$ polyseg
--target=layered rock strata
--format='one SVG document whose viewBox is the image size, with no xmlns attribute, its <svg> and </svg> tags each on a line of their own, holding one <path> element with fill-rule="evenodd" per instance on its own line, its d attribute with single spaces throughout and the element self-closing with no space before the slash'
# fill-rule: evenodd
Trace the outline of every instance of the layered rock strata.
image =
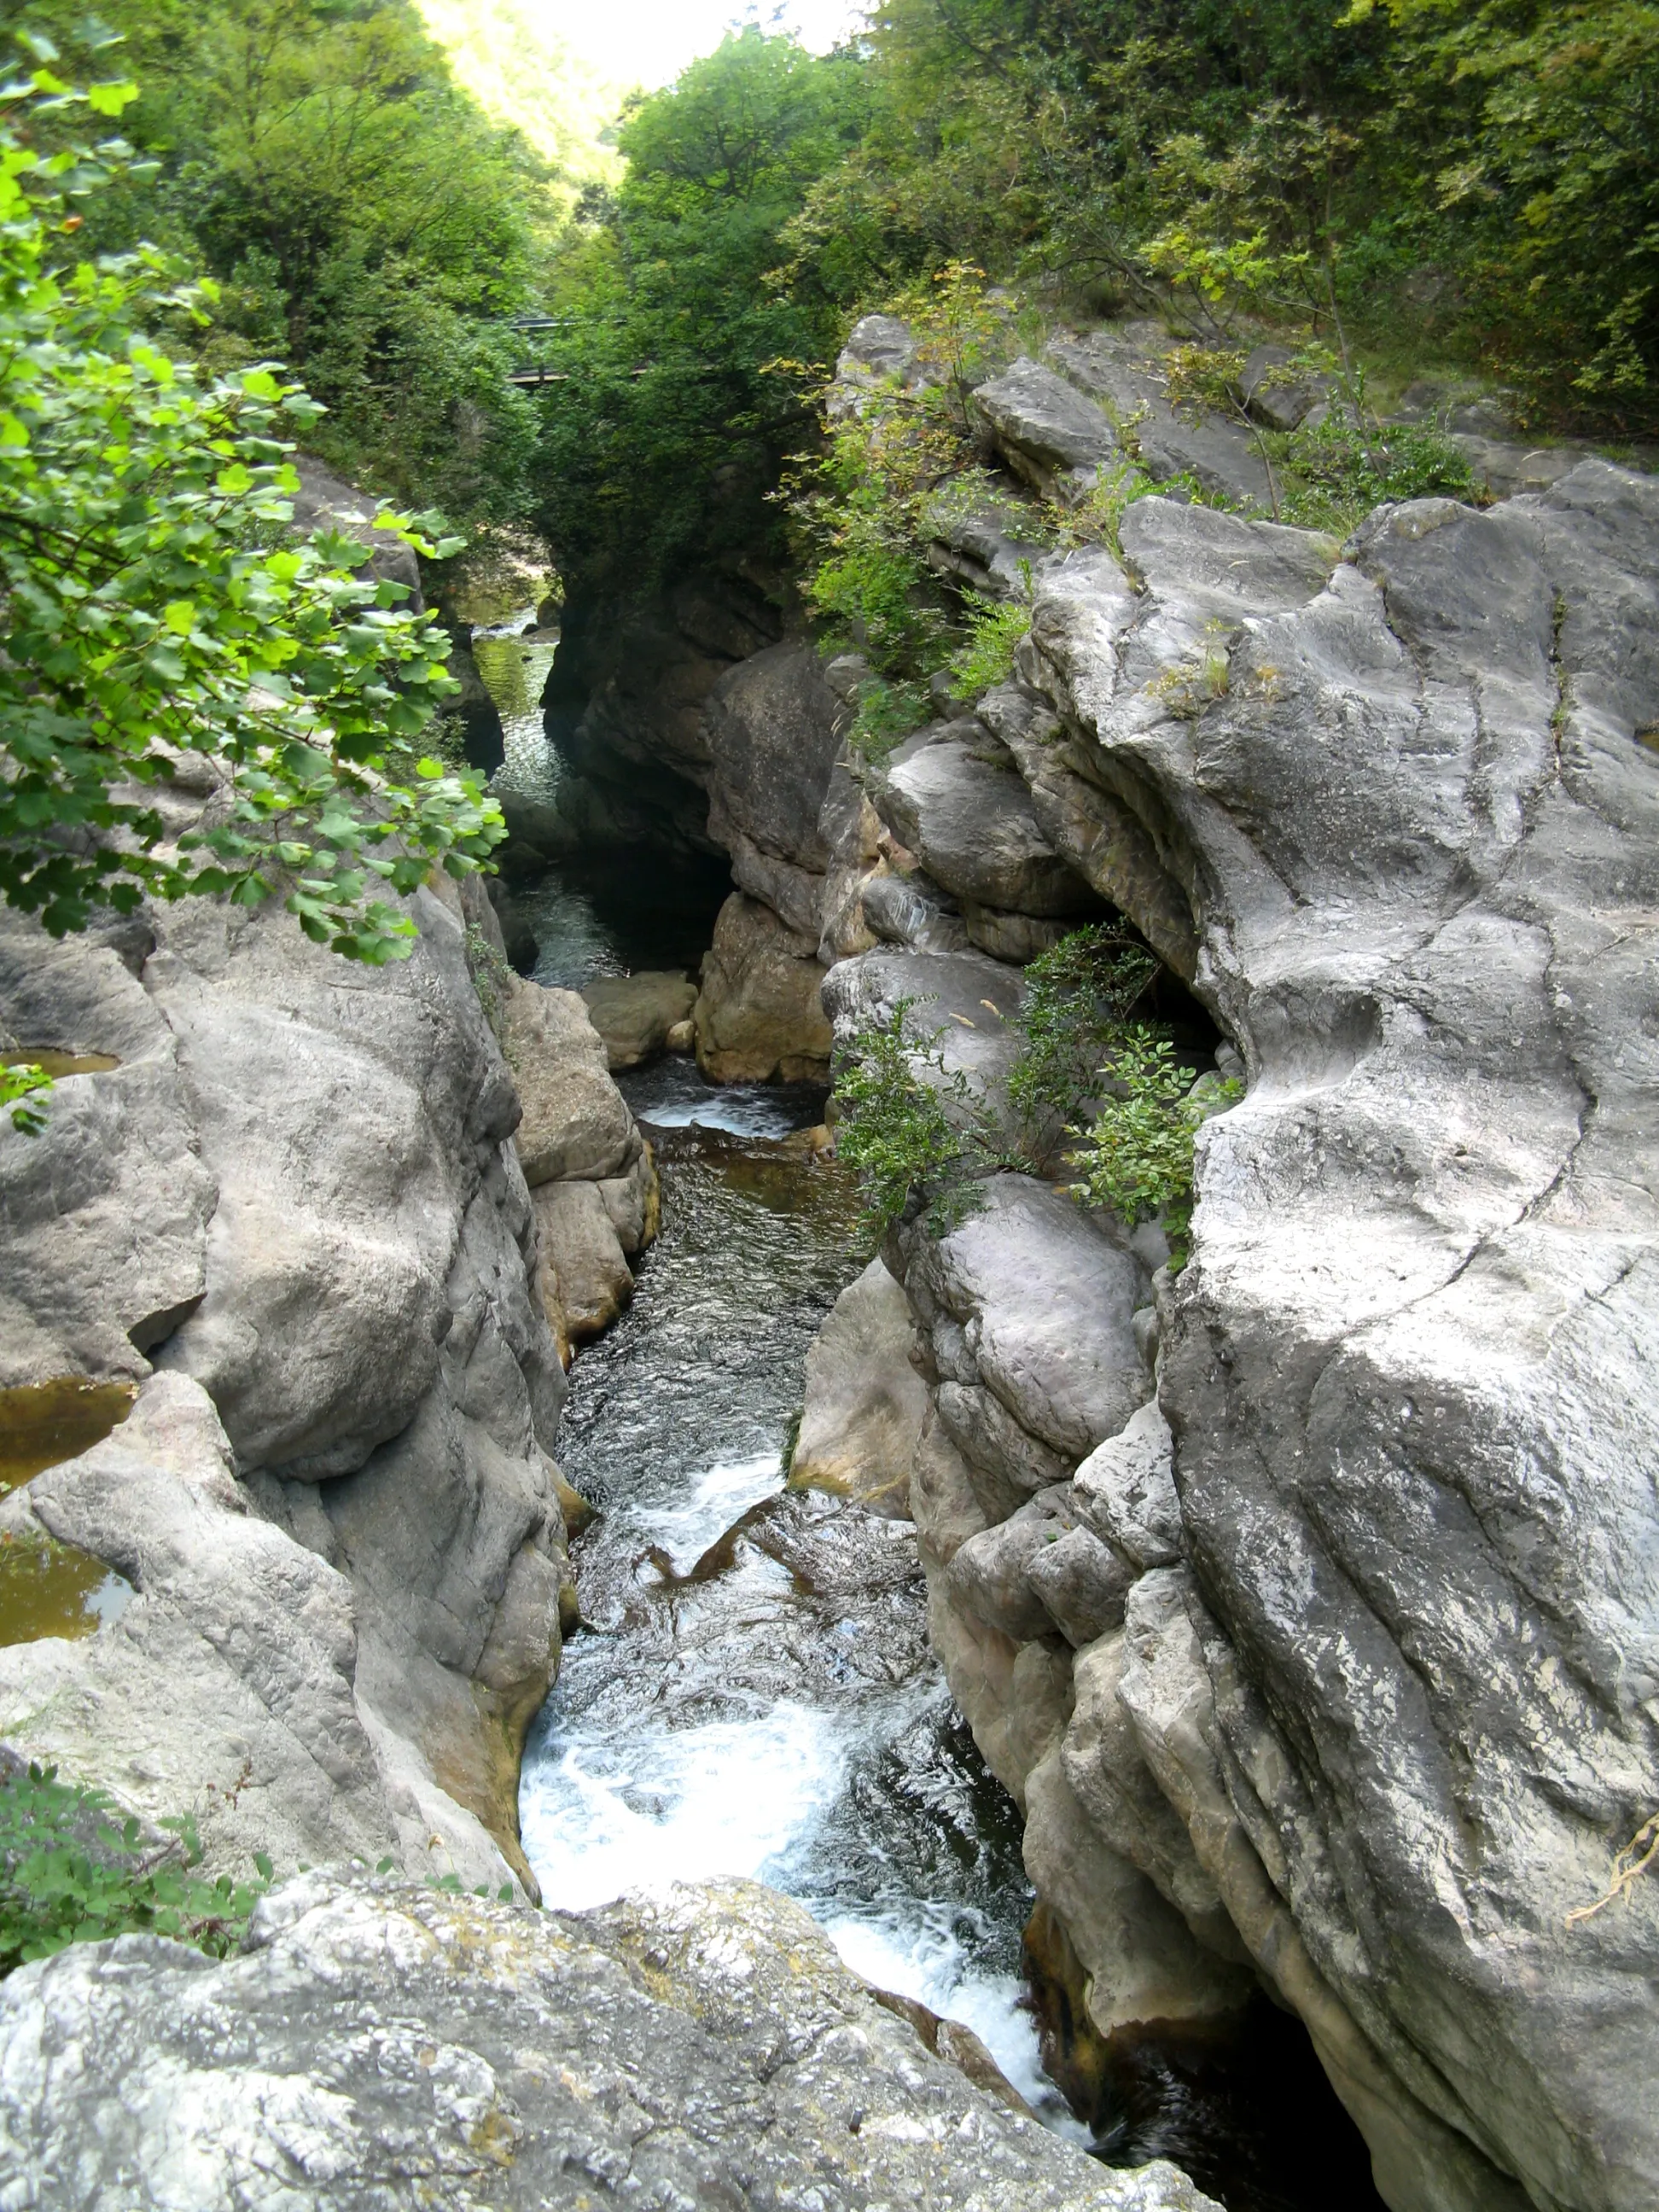
<svg viewBox="0 0 1659 2212">
<path fill-rule="evenodd" d="M 545 1194 L 578 1188 L 600 1209 L 610 1252 L 650 1233 L 655 1178 L 580 1002 L 517 986 L 507 1011 L 525 1104 L 468 970 L 469 936 L 491 938 L 494 914 L 477 885 L 416 896 L 418 942 L 406 964 L 364 970 L 309 945 L 286 915 L 187 902 L 58 945 L 19 916 L 0 916 L 0 1023 L 24 1047 L 94 1060 L 56 1085 L 38 1138 L 0 1124 L 0 1389 L 73 1376 L 137 1386 L 135 1410 L 103 1444 L 40 1475 L 5 1503 L 7 1527 L 77 1545 L 125 1577 L 137 1595 L 99 1635 L 0 1649 L 0 1736 L 155 1819 L 195 1811 L 210 1866 L 243 1871 L 254 1848 L 282 1863 L 392 1855 L 412 1869 L 532 1886 L 517 1843 L 517 1762 L 524 1731 L 550 1683 L 575 1607 L 553 1450 L 565 1381 L 538 1290 L 581 1257 Z"/>
</svg>

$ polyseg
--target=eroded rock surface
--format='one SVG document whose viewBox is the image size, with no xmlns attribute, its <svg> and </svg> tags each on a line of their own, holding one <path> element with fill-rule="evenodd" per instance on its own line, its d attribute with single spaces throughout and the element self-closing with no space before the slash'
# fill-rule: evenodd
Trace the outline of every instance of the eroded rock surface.
<svg viewBox="0 0 1659 2212">
<path fill-rule="evenodd" d="M 786 2208 L 811 2198 L 826 2211 L 879 2203 L 979 2212 L 1215 2212 L 1212 2202 L 1167 2164 L 1112 2173 L 972 2082 L 848 1972 L 802 1909 L 751 1883 L 682 1889 L 581 1916 L 542 1915 L 426 1891 L 342 1884 L 315 1875 L 293 1882 L 259 1905 L 244 1954 L 220 1964 L 152 1937 L 84 1946 L 15 1974 L 0 1992 L 0 2162 L 18 2208 L 77 2204 L 233 2212 L 255 2186 L 308 2212 L 373 2212 L 398 2201 L 446 2212 L 591 2205 L 602 2195 L 663 2206 Z"/>
<path fill-rule="evenodd" d="M 1154 498 L 1127 510 L 1121 566 L 1102 549 L 1044 567 L 1017 680 L 978 706 L 1016 763 L 1047 840 L 1189 979 L 1248 1064 L 1249 1097 L 1200 1135 L 1194 1257 L 1172 1279 L 1152 1249 L 1040 1192 L 992 1205 L 943 1243 L 907 1231 L 905 1277 L 935 1370 L 911 1485 L 940 1650 L 986 1753 L 1028 1809 L 1027 1866 L 1072 1934 L 1101 2030 L 1135 2015 L 1139 1989 L 1194 2020 L 1255 1977 L 1300 2014 L 1398 2212 L 1633 2212 L 1659 2193 L 1658 2036 L 1648 1989 L 1659 1894 L 1650 1878 L 1590 1919 L 1613 1857 L 1659 1804 L 1658 1397 L 1653 1389 L 1659 1071 L 1653 934 L 1659 902 L 1659 484 L 1592 460 L 1486 514 L 1441 500 L 1379 510 L 1350 544 Z M 1125 1267 L 1122 1296 L 1045 1334 L 1060 1284 L 1107 1283 Z M 825 1000 L 844 1021 L 871 1003 L 873 953 L 831 973 Z"/>
<path fill-rule="evenodd" d="M 195 1808 L 210 1865 L 243 1872 L 254 1847 L 286 1863 L 359 1854 L 488 1881 L 529 1876 L 516 1842 L 518 1749 L 557 1666 L 571 1584 L 552 1449 L 565 1382 L 537 1284 L 560 1256 L 538 1222 L 515 1144 L 521 1103 L 467 968 L 467 927 L 500 945 L 492 909 L 477 885 L 411 902 L 421 933 L 408 963 L 365 971 L 308 944 L 286 915 L 188 902 L 59 947 L 17 916 L 0 917 L 0 1022 L 29 1045 L 115 1061 L 59 1085 L 39 1138 L 0 1127 L 8 1302 L 0 1312 L 0 1380 L 9 1386 L 66 1373 L 143 1382 L 135 1413 L 106 1444 L 39 1476 L 5 1508 L 18 1524 L 77 1545 L 118 1570 L 139 1594 L 118 1620 L 83 1643 L 46 1641 L 0 1650 L 0 1734 L 155 1819 Z M 534 1170 L 581 1176 L 619 1268 L 653 1227 L 654 1179 L 579 999 L 519 1026 Z M 550 1011 L 521 984 L 513 1006 Z"/>
</svg>

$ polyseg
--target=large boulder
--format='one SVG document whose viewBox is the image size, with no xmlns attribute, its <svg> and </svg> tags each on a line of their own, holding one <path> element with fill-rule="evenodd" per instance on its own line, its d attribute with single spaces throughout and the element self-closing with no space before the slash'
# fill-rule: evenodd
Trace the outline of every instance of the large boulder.
<svg viewBox="0 0 1659 2212">
<path fill-rule="evenodd" d="M 841 1294 L 807 1356 L 805 1405 L 790 1470 L 792 1480 L 856 1498 L 866 1506 L 896 1517 L 907 1516 L 912 1464 L 927 1407 L 927 1391 L 912 1364 L 915 1327 L 903 1291 L 878 1257 Z"/>
<path fill-rule="evenodd" d="M 1103 467 L 1121 455 L 1120 438 L 1109 416 L 1054 369 L 1023 356 L 999 376 L 981 386 L 972 395 L 972 409 L 1011 467 L 1046 495 L 1070 502 L 1084 496 L 1092 488 Z"/>
<path fill-rule="evenodd" d="M 1070 1200 L 1028 1176 L 1000 1175 L 986 1186 L 982 1207 L 939 1243 L 921 1232 L 911 1235 L 906 1281 L 914 1304 L 939 1337 L 944 1365 L 953 1331 L 963 1331 L 979 1379 L 1024 1431 L 1074 1465 L 1123 1425 L 1150 1394 L 1151 1383 L 1136 1342 L 1132 1317 L 1145 1298 L 1146 1278 L 1140 1264 Z"/>
<path fill-rule="evenodd" d="M 710 832 L 729 848 L 738 840 L 774 859 L 822 876 L 830 858 L 818 826 L 846 713 L 842 702 L 826 681 L 818 656 L 809 644 L 791 641 L 757 653 L 724 675 L 709 697 L 705 720 L 709 758 Z"/>
<path fill-rule="evenodd" d="M 818 963 L 817 938 L 796 934 L 765 904 L 737 892 L 720 908 L 694 1014 L 698 1064 L 712 1081 L 823 1079 L 827 1073 L 833 1035 L 819 995 L 824 971 Z"/>
<path fill-rule="evenodd" d="M 495 928 L 482 887 L 440 884 L 410 902 L 419 931 L 408 962 L 364 971 L 308 943 L 286 914 L 185 901 L 61 949 L 15 916 L 0 927 L 0 1021 L 21 1039 L 118 1062 L 64 1082 L 40 1139 L 3 1133 L 18 1255 L 48 1231 L 39 1205 L 43 1170 L 63 1195 L 38 1286 L 9 1277 L 0 1355 L 7 1381 L 57 1373 L 152 1382 L 96 1465 L 48 1470 L 14 1509 L 128 1577 L 138 1598 L 87 1643 L 13 1646 L 0 1681 L 0 1725 L 15 1743 L 159 1816 L 198 1806 L 210 1858 L 225 1864 L 258 1817 L 275 1844 L 310 1859 L 392 1849 L 421 1865 L 530 1879 L 517 1846 L 517 1748 L 556 1666 L 568 1568 L 550 1459 L 564 1388 L 558 1352 L 534 1292 L 534 1214 L 511 1139 L 520 1106 L 467 964 L 468 933 Z M 184 1470 L 145 1413 L 163 1387 L 200 1407 L 206 1425 Z"/>
<path fill-rule="evenodd" d="M 516 1145 L 526 1180 L 532 1187 L 567 1178 L 595 1181 L 623 1173 L 639 1156 L 641 1141 L 630 1112 L 610 1078 L 608 1049 L 580 994 L 518 981 L 507 997 L 502 1029 L 523 1108 Z"/>
<path fill-rule="evenodd" d="M 270 2177 L 286 2204 L 315 2212 L 374 2212 L 394 2201 L 514 2212 L 591 2206 L 599 2194 L 673 2206 L 794 2203 L 807 2174 L 819 2202 L 998 2212 L 1216 2212 L 1212 2203 L 1168 2164 L 1114 2173 L 1026 2114 L 977 2046 L 969 2057 L 990 2093 L 925 2044 L 910 2021 L 851 1975 L 801 1908 L 751 1883 L 679 1889 L 581 1916 L 537 1914 L 465 1897 L 307 1875 L 260 1904 L 243 1954 L 221 1962 L 150 1936 L 78 1947 L 15 1972 L 0 1993 L 0 2164 L 26 2183 L 19 2204 L 56 2202 L 61 2179 L 86 2203 L 229 2212 L 249 2203 L 249 2176 Z M 973 2045 L 931 2024 L 939 2050 Z"/>
<path fill-rule="evenodd" d="M 623 1072 L 659 1056 L 666 1048 L 669 1034 L 690 1016 L 698 992 L 683 974 L 642 970 L 631 975 L 599 977 L 580 993 L 592 1024 L 604 1042 L 610 1073 Z"/>
<path fill-rule="evenodd" d="M 1263 515 L 1273 511 L 1267 471 L 1249 431 L 1230 419 L 1208 412 L 1175 410 L 1170 403 L 1160 361 L 1172 342 L 1157 325 L 1140 322 L 1097 329 L 1081 337 L 1061 333 L 1044 349 L 1048 368 L 1104 411 L 1119 429 L 1125 447 L 1146 473 L 1160 481 L 1189 476 L 1204 493 Z"/>
<path fill-rule="evenodd" d="M 1079 917 L 1100 910 L 1098 896 L 1067 862 L 1058 855 L 1037 822 L 1030 793 L 1004 747 L 983 725 L 971 719 L 933 726 L 901 745 L 872 782 L 876 805 L 890 828 L 938 884 L 963 902 L 1029 917 Z"/>
<path fill-rule="evenodd" d="M 1100 557 L 1042 580 L 1024 672 L 1058 722 L 1047 766 L 1083 820 L 1101 793 L 1133 817 L 1164 887 L 1125 869 L 1113 893 L 1150 935 L 1184 904 L 1194 981 L 1249 1061 L 1249 1097 L 1200 1134 L 1194 1259 L 1163 1297 L 1159 1396 L 1172 1431 L 1183 1567 L 1155 1565 L 1128 1601 L 1124 1698 L 1139 1744 L 1261 1971 L 1306 2020 L 1326 2067 L 1373 2146 L 1381 2188 L 1396 2209 L 1544 2205 L 1631 2212 L 1659 2193 L 1655 2027 L 1645 1990 L 1659 1925 L 1659 1887 L 1647 1876 L 1591 1919 L 1613 1860 L 1659 1803 L 1653 1705 L 1659 1637 L 1659 1526 L 1649 1471 L 1659 1460 L 1655 916 L 1659 906 L 1659 484 L 1590 461 L 1486 514 L 1444 500 L 1381 509 L 1338 563 L 1319 539 L 1149 500 L 1124 518 L 1133 584 Z M 1103 1531 L 1147 1530 L 1149 1562 L 1172 1535 L 1153 1471 L 1117 1467 L 1088 1485 Z"/>
<path fill-rule="evenodd" d="M 16 1042 L 7 1057 L 49 1053 L 86 1063 L 85 1072 L 58 1079 L 45 1110 L 45 1132 L 31 1138 L 0 1114 L 0 1232 L 7 1258 L 0 1279 L 0 1388 L 40 1384 L 64 1376 L 137 1379 L 148 1371 L 147 1354 L 168 1338 L 205 1295 L 208 1225 L 215 1209 L 215 1180 L 200 1158 L 190 1098 L 179 1069 L 179 1041 L 138 978 L 111 945 L 71 939 L 58 944 L 9 909 L 0 909 L 0 1023 Z"/>
</svg>

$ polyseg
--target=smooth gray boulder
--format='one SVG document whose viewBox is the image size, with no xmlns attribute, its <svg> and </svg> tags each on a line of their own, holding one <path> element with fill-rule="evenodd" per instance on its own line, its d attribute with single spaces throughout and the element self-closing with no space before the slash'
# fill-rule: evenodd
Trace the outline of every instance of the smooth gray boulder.
<svg viewBox="0 0 1659 2212">
<path fill-rule="evenodd" d="M 1134 461 L 1156 480 L 1190 476 L 1207 495 L 1228 500 L 1258 514 L 1272 512 L 1267 470 L 1247 428 L 1211 413 L 1178 413 L 1168 402 L 1166 380 L 1158 364 L 1173 341 L 1154 323 L 1133 323 L 1095 330 L 1081 337 L 1060 335 L 1045 348 L 1045 358 L 1054 372 L 1108 412 Z"/>
<path fill-rule="evenodd" d="M 1036 917 L 1076 916 L 1097 911 L 1099 902 L 1089 886 L 1054 850 L 1038 823 L 1029 793 L 1002 747 L 982 725 L 970 720 L 933 726 L 904 743 L 872 780 L 873 802 L 895 833 L 946 892 L 978 905 Z"/>
<path fill-rule="evenodd" d="M 607 1185 L 592 1181 L 566 1181 L 540 1185 L 533 1194 L 538 1239 L 543 1256 L 542 1298 L 556 1335 L 568 1346 L 592 1339 L 609 1327 L 633 1297 L 634 1279 L 613 1214 L 605 1198 Z"/>
<path fill-rule="evenodd" d="M 845 716 L 844 704 L 825 680 L 820 657 L 810 645 L 793 641 L 766 649 L 738 664 L 714 686 L 704 714 L 709 757 L 710 834 L 730 848 L 735 834 L 763 855 L 821 876 L 830 858 L 818 824 Z"/>
<path fill-rule="evenodd" d="M 939 952 L 882 948 L 836 965 L 823 980 L 823 1004 L 834 1025 L 836 1042 L 844 1046 L 862 1030 L 890 1023 L 901 1000 L 912 1001 L 905 1034 L 932 1042 L 949 1073 L 963 1072 L 978 1089 L 995 1097 L 1019 1049 L 1020 1038 L 1012 1024 L 1024 997 L 1023 981 L 1006 967 L 975 951 Z"/>
<path fill-rule="evenodd" d="M 526 1180 L 532 1187 L 568 1178 L 598 1181 L 623 1174 L 639 1156 L 641 1141 L 631 1115 L 610 1078 L 608 1050 L 580 995 L 521 981 L 511 990 L 503 1012 L 503 1032 L 523 1106 L 515 1145 Z"/>
<path fill-rule="evenodd" d="M 1008 465 L 1045 494 L 1070 504 L 1087 495 L 1103 466 L 1121 455 L 1118 434 L 1110 418 L 1053 369 L 1023 356 L 999 376 L 977 388 L 971 399 L 973 414 L 986 427 Z"/>
<path fill-rule="evenodd" d="M 805 1407 L 789 1471 L 792 1481 L 855 1498 L 867 1507 L 896 1518 L 908 1516 L 911 1470 L 928 1403 L 926 1388 L 911 1361 L 915 1331 L 904 1291 L 878 1257 L 841 1293 L 807 1355 Z"/>
<path fill-rule="evenodd" d="M 1659 1924 L 1659 1887 L 1644 1877 L 1619 1907 L 1571 1921 L 1606 1892 L 1612 1857 L 1659 1804 L 1653 1701 L 1659 1640 L 1659 1522 L 1648 1470 L 1659 1461 L 1653 924 L 1659 901 L 1659 761 L 1641 739 L 1659 720 L 1659 483 L 1589 461 L 1553 486 L 1483 514 L 1444 500 L 1379 510 L 1323 580 L 1317 540 L 1149 500 L 1125 516 L 1135 585 L 1091 557 L 1042 580 L 1023 673 L 1059 723 L 1053 773 L 1132 813 L 1191 930 L 1192 975 L 1249 1066 L 1249 1097 L 1200 1135 L 1194 1256 L 1163 1300 L 1159 1379 L 1193 1592 L 1124 1679 L 1139 1738 L 1261 1969 L 1296 2007 L 1375 2151 L 1382 2191 L 1395 2208 L 1547 2204 L 1632 2212 L 1659 2192 L 1655 2017 L 1644 1993 Z M 1115 896 L 1151 935 L 1156 914 L 1127 871 Z"/>
<path fill-rule="evenodd" d="M 305 2212 L 367 2212 L 414 2201 L 448 2212 L 591 2207 L 600 2196 L 667 2206 L 794 2203 L 807 2175 L 821 2202 L 981 2212 L 1214 2212 L 1213 2203 L 1167 2163 L 1126 2173 L 1103 2168 L 927 2048 L 914 2027 L 848 1972 L 802 1908 L 750 1882 L 678 1889 L 585 1915 L 538 1914 L 464 1897 L 311 1875 L 289 1884 L 258 1905 L 244 1954 L 221 1963 L 151 1936 L 81 1946 L 15 1973 L 0 1991 L 0 2159 L 20 2209 L 74 2200 L 89 2206 L 241 2212 L 251 2190 Z"/>
<path fill-rule="evenodd" d="M 696 985 L 682 974 L 643 970 L 627 976 L 600 976 L 580 992 L 591 1022 L 605 1043 L 609 1072 L 615 1073 L 642 1064 L 664 1052 L 670 1031 L 690 1016 L 697 994 Z"/>
<path fill-rule="evenodd" d="M 1073 1479 L 1073 1497 L 1079 1516 L 1100 1537 L 1143 1571 L 1176 1564 L 1181 1557 L 1181 1512 L 1173 1475 L 1173 1441 L 1162 1410 L 1154 1399 L 1134 1414 L 1119 1434 L 1099 1445 L 1079 1467 Z"/>
<path fill-rule="evenodd" d="M 44 1105 L 45 1132 L 29 1137 L 0 1115 L 0 1234 L 7 1260 L 0 1276 L 0 1388 L 40 1383 L 66 1374 L 136 1380 L 148 1370 L 147 1355 L 199 1304 L 205 1291 L 208 1225 L 215 1209 L 215 1181 L 200 1158 L 174 1031 L 112 947 L 79 939 L 56 943 L 29 920 L 0 908 L 0 1023 L 20 1049 L 105 1059 L 112 1066 L 59 1079 Z"/>
<path fill-rule="evenodd" d="M 357 1698 L 359 1606 L 351 1582 L 323 1556 L 254 1511 L 234 1474 L 231 1449 L 207 1394 L 182 1375 L 158 1375 L 145 1384 L 128 1419 L 101 1445 L 45 1472 L 0 1504 L 0 1525 L 12 1536 L 40 1531 L 102 1559 L 137 1593 L 118 1618 L 83 1641 L 50 1638 L 0 1647 L 0 1736 L 21 1755 L 58 1766 L 63 1776 L 111 1789 L 122 1804 L 154 1823 L 193 1808 L 210 1870 L 246 1878 L 257 1850 L 290 1868 L 297 1860 L 398 1857 L 407 1867 L 498 1884 L 510 1877 L 507 1863 L 478 1820 L 444 1790 L 415 1745 L 383 1726 Z"/>
<path fill-rule="evenodd" d="M 986 1185 L 984 1206 L 939 1243 L 913 1235 L 906 1280 L 913 1302 L 926 1317 L 941 1311 L 963 1326 L 978 1375 L 1026 1431 L 1075 1463 L 1123 1425 L 1149 1394 L 1151 1384 L 1135 1343 L 1131 1317 L 1143 1299 L 1145 1279 L 1138 1263 L 1071 1200 L 1029 1176 L 1000 1175 Z"/>
</svg>

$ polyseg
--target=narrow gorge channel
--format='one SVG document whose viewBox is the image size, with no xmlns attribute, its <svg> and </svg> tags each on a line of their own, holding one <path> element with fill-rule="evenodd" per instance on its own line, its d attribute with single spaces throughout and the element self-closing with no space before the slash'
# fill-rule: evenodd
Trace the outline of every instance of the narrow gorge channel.
<svg viewBox="0 0 1659 2212">
<path fill-rule="evenodd" d="M 573 1547 L 583 1620 L 526 1747 L 519 1802 L 524 1848 L 550 1905 L 582 1911 L 672 1879 L 756 1878 L 800 1900 L 868 1982 L 972 2029 L 1044 2124 L 1116 2166 L 1170 2157 L 1232 2212 L 1364 2212 L 1376 2203 L 1363 2148 L 1295 2026 L 1260 2005 L 1244 2037 L 1147 2039 L 1114 2055 L 1114 2090 L 1085 2126 L 1042 2068 L 1042 2029 L 1065 2031 L 1063 1991 L 1035 1987 L 1022 1939 L 1036 1897 L 1022 1863 L 1019 1812 L 983 1763 L 928 1640 L 927 1595 L 912 1525 L 786 1481 L 807 1352 L 833 1304 L 869 1257 L 854 1177 L 811 1145 L 826 1097 L 817 1085 L 708 1084 L 689 1058 L 666 1058 L 617 1079 L 654 1151 L 662 1183 L 662 1225 L 627 1312 L 599 1341 L 577 1353 L 562 1428 L 561 1470 L 597 1511 Z M 695 964 L 726 886 L 721 872 L 659 864 L 632 878 L 611 854 L 595 874 L 552 868 L 514 886 L 537 937 L 536 980 L 577 990 L 603 974 Z M 507 757 L 495 787 L 549 803 L 561 771 L 537 703 L 555 647 L 523 617 L 475 638 L 478 664 L 501 710 Z"/>
</svg>

